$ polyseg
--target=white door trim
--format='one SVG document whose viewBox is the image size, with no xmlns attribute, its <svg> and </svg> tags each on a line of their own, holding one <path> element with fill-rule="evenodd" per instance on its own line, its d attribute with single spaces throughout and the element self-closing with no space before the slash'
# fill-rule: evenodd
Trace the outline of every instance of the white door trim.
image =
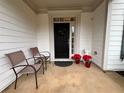
<svg viewBox="0 0 124 93">
<path fill-rule="evenodd" d="M 67 11 L 67 14 L 64 14 L 66 13 L 62 11 L 61 14 L 59 11 L 59 15 L 57 12 L 53 13 L 53 11 L 51 15 L 51 12 L 47 14 L 49 14 L 49 24 L 50 28 L 49 26 L 50 30 L 49 28 L 50 34 L 50 45 L 51 59 L 54 60 L 55 60 L 54 49 L 54 33 L 53 22 L 53 18 L 56 17 L 76 17 L 76 24 L 75 22 L 76 26 L 76 29 L 75 42 L 74 52 L 77 53 L 78 52 L 79 54 L 80 45 L 79 47 L 80 43 L 80 23 L 81 11 L 76 12 L 72 12 L 71 10 L 71 16 Z M 71 54 L 70 55 L 71 57 Z"/>
</svg>

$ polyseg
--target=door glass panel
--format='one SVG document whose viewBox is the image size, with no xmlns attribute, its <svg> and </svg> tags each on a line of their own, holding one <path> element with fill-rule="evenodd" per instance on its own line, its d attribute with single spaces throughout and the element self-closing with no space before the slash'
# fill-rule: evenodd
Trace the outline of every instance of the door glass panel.
<svg viewBox="0 0 124 93">
<path fill-rule="evenodd" d="M 75 27 L 73 26 L 71 27 L 72 31 L 72 35 L 71 38 L 72 36 L 71 43 L 71 51 L 73 55 L 74 52 L 74 41 L 75 31 Z"/>
</svg>

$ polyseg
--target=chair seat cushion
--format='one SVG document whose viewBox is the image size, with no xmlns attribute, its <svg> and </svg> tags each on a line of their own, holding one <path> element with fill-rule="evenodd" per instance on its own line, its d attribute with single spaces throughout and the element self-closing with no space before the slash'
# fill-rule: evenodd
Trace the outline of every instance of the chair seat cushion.
<svg viewBox="0 0 124 93">
<path fill-rule="evenodd" d="M 35 70 L 30 66 L 28 66 L 24 68 L 24 69 L 20 72 L 24 74 L 31 73 L 35 73 Z M 43 65 L 39 64 L 34 64 L 32 65 L 36 70 L 37 72 L 41 67 Z"/>
</svg>

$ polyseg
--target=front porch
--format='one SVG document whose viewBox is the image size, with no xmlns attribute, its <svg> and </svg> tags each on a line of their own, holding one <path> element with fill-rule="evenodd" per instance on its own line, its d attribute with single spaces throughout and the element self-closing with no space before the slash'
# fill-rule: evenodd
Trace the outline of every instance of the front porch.
<svg viewBox="0 0 124 93">
<path fill-rule="evenodd" d="M 54 65 L 52 61 L 52 64 L 50 64 L 49 63 L 47 72 L 46 72 L 44 76 L 41 71 L 40 73 L 39 71 L 38 75 L 39 87 L 37 91 L 35 88 L 35 86 L 34 75 L 25 76 L 27 75 L 25 75 L 19 78 L 19 82 L 18 83 L 16 91 L 14 88 L 14 84 L 13 84 L 4 91 L 1 93 L 78 93 L 107 93 L 105 92 L 112 93 L 123 93 L 124 91 L 124 78 L 117 74 L 118 73 L 113 72 L 109 72 L 105 73 L 99 69 L 99 68 L 94 65 L 89 69 L 85 68 L 83 64 L 74 64 L 70 66 L 66 67 L 59 67 Z"/>
<path fill-rule="evenodd" d="M 52 0 L 47 0 L 44 2 L 41 0 L 0 0 L 0 93 L 5 89 L 4 93 L 22 93 L 27 92 L 31 93 L 35 92 L 38 93 L 42 92 L 47 93 L 69 93 L 67 92 L 89 93 L 93 92 L 94 93 L 100 92 L 101 93 L 106 93 L 107 89 L 111 93 L 122 93 L 124 88 L 124 78 L 120 76 L 116 73 L 114 71 L 124 71 L 124 63 L 123 59 L 124 55 L 123 49 L 124 49 L 124 4 L 124 0 Z M 36 47 L 41 51 L 49 51 L 51 54 L 51 62 L 58 61 L 71 61 L 71 55 L 77 53 L 83 55 L 83 49 L 93 56 L 93 66 L 89 69 L 84 68 L 82 64 L 78 65 L 74 64 L 66 68 L 60 68 L 54 65 L 54 63 L 48 65 L 48 69 L 45 73 L 45 75 L 39 74 L 38 78 L 39 80 L 39 89 L 37 90 L 34 89 L 33 76 L 29 75 L 27 79 L 26 76 L 21 76 L 20 79 L 17 90 L 13 90 L 13 82 L 15 81 L 16 77 L 12 69 L 12 65 L 6 55 L 6 54 L 17 51 L 22 51 L 27 58 L 33 57 L 29 48 Z M 60 34 L 55 34 L 55 26 L 56 22 L 58 24 L 62 23 L 63 24 L 67 24 L 69 28 L 65 29 L 63 27 L 56 30 Z M 63 42 L 58 41 L 56 40 L 63 39 Z M 56 39 L 55 35 L 61 37 Z M 56 51 L 59 45 L 59 48 L 57 52 Z M 105 71 L 108 73 L 105 73 L 101 71 Z M 66 32 L 67 36 L 64 36 Z M 113 72 L 107 72 L 108 71 L 112 71 Z M 61 55 L 59 54 L 64 53 Z"/>
</svg>

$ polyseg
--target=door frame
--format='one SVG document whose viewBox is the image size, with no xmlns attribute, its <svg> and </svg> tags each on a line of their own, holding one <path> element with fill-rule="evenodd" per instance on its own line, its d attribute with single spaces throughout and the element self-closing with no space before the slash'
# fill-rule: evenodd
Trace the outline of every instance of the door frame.
<svg viewBox="0 0 124 93">
<path fill-rule="evenodd" d="M 54 24 L 53 19 L 53 18 L 58 17 L 68 17 L 66 16 L 71 17 L 75 17 L 76 18 L 75 25 L 75 29 L 76 27 L 75 32 L 76 32 L 75 35 L 75 44 L 73 45 L 75 45 L 74 49 L 74 53 L 80 52 L 80 25 L 81 15 L 81 11 L 80 10 L 70 11 L 67 10 L 63 11 L 48 11 L 49 19 L 49 31 L 50 31 L 49 35 L 50 39 L 49 37 L 50 41 L 49 43 L 50 43 L 51 60 L 53 61 L 56 60 L 55 57 L 54 53 L 55 55 L 54 51 L 55 53 L 54 46 L 54 29 L 53 26 L 54 28 L 53 22 Z M 61 61 L 65 60 L 68 61 L 66 60 L 70 60 L 71 56 L 71 52 L 69 54 L 69 59 L 56 59 L 59 60 L 63 60 Z M 69 23 L 68 21 L 67 23 Z M 71 27 L 71 23 L 70 26 Z M 69 29 L 71 30 L 71 28 Z M 72 50 L 68 50 L 70 51 Z"/>
</svg>

